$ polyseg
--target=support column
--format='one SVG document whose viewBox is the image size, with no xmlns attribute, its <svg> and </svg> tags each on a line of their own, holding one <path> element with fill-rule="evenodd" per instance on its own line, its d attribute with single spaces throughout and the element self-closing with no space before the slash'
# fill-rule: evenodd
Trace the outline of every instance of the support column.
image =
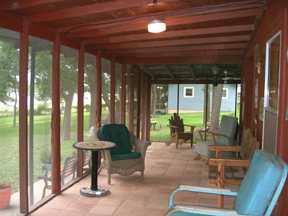
<svg viewBox="0 0 288 216">
<path fill-rule="evenodd" d="M 146 77 L 144 73 L 142 73 L 141 84 L 142 82 L 141 91 L 141 109 L 140 113 L 141 117 L 141 134 L 140 138 L 144 140 L 146 139 L 145 132 L 146 134 L 146 121 L 147 105 L 146 107 L 147 101 L 147 84 Z"/>
<path fill-rule="evenodd" d="M 146 122 L 146 140 L 149 141 L 150 139 L 150 126 L 151 110 L 151 82 L 150 77 L 147 81 L 147 105 Z"/>
<path fill-rule="evenodd" d="M 126 123 L 126 78 L 127 66 L 126 64 L 122 64 L 121 67 L 121 94 L 120 99 L 121 97 L 120 101 L 121 105 L 121 123 L 124 124 Z"/>
<path fill-rule="evenodd" d="M 113 59 L 111 62 L 110 79 L 110 123 L 115 123 L 115 62 Z"/>
<path fill-rule="evenodd" d="M 19 85 L 19 153 L 20 183 L 19 188 L 20 186 L 20 212 L 25 214 L 28 213 L 29 204 L 28 199 L 28 139 L 27 141 L 28 133 L 28 127 L 27 116 L 28 108 L 27 104 L 28 90 L 28 67 L 29 57 L 28 59 L 29 51 L 29 24 L 28 20 L 24 19 L 22 25 L 22 31 L 20 37 L 20 71 L 19 78 L 20 76 Z"/>
<path fill-rule="evenodd" d="M 129 73 L 128 72 L 129 86 L 128 85 L 129 92 L 128 109 L 128 114 L 129 112 L 128 119 L 128 128 L 131 133 L 135 132 L 134 131 L 134 84 L 133 67 L 131 67 Z"/>
<path fill-rule="evenodd" d="M 78 101 L 77 114 L 77 141 L 79 142 L 83 141 L 84 137 L 83 135 L 84 127 L 84 80 L 84 76 L 85 56 L 85 48 L 84 44 L 81 44 L 81 48 L 80 46 L 78 57 L 79 55 L 78 62 L 78 98 L 77 103 Z M 83 166 L 84 156 L 83 151 L 78 150 L 77 153 L 77 160 L 78 158 L 77 165 L 77 176 L 79 177 L 83 176 Z"/>
<path fill-rule="evenodd" d="M 236 87 L 235 92 L 235 111 L 234 115 L 236 118 L 237 114 L 237 105 L 238 99 L 237 95 L 238 97 L 237 92 L 238 84 L 235 84 L 235 89 Z"/>
<path fill-rule="evenodd" d="M 177 115 L 179 115 L 179 95 L 180 91 L 179 93 L 180 89 L 180 86 L 178 82 L 177 87 Z"/>
<path fill-rule="evenodd" d="M 30 62 L 30 77 L 27 79 L 30 79 L 30 85 L 29 90 L 30 94 L 29 95 L 30 99 L 29 104 L 29 121 L 28 130 L 29 134 L 28 139 L 28 149 L 29 167 L 28 171 L 29 181 L 29 189 L 30 187 L 29 194 L 29 205 L 33 205 L 34 203 L 34 152 L 34 112 L 35 108 L 34 104 L 35 94 L 35 65 L 36 51 L 34 47 L 31 47 Z"/>
<path fill-rule="evenodd" d="M 53 79 L 52 86 L 52 131 L 51 129 L 52 137 L 51 157 L 52 163 L 52 193 L 56 194 L 60 193 L 61 189 L 61 158 L 60 137 L 61 125 L 60 127 L 61 122 L 60 99 L 60 44 L 61 46 L 60 37 L 60 33 L 57 33 L 54 42 L 53 46 L 52 65 L 52 81 Z"/>
<path fill-rule="evenodd" d="M 141 116 L 140 118 L 141 114 L 141 101 L 142 103 L 141 94 L 141 90 L 143 89 L 141 89 L 143 85 L 143 76 L 141 71 L 138 71 L 137 76 L 137 84 L 138 82 L 137 87 L 137 116 L 136 114 L 137 121 L 136 134 L 137 138 L 140 138 L 140 124 Z"/>
<path fill-rule="evenodd" d="M 101 127 L 101 121 L 102 103 L 102 72 L 101 55 L 99 54 L 97 54 L 96 59 L 96 127 L 99 128 Z"/>
</svg>

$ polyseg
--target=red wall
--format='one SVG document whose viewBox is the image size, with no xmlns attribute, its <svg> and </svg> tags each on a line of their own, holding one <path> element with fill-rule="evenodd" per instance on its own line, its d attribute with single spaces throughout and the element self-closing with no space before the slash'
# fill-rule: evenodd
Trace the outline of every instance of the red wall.
<svg viewBox="0 0 288 216">
<path fill-rule="evenodd" d="M 282 31 L 281 55 L 280 90 L 279 100 L 280 100 L 277 138 L 278 140 L 278 154 L 288 163 L 288 122 L 285 118 L 285 114 L 288 102 L 288 71 L 287 60 L 288 34 L 288 0 L 272 0 L 268 2 L 267 8 L 259 24 L 256 33 L 247 51 L 245 58 L 243 62 L 242 71 L 244 91 L 244 107 L 243 123 L 245 127 L 251 128 L 260 143 L 262 138 L 262 122 L 259 118 L 259 114 L 260 98 L 264 96 L 264 70 L 263 66 L 260 74 L 256 73 L 255 60 L 255 49 L 257 43 L 261 54 L 259 58 L 265 58 L 262 55 L 265 51 L 266 42 L 279 31 Z M 286 182 L 286 187 L 278 203 L 278 205 L 274 212 L 274 215 L 283 216 L 288 216 L 288 182 Z M 258 92 L 259 97 L 257 101 L 255 101 L 255 96 Z M 258 108 L 255 108 L 255 103 L 258 103 Z M 256 79 L 258 79 L 258 89 L 256 83 Z M 265 64 L 263 60 L 261 64 Z"/>
</svg>

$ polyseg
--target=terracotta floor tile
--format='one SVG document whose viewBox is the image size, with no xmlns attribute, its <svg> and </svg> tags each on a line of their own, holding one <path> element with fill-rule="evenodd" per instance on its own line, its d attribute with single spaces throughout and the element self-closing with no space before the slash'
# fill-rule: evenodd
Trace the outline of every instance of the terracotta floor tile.
<svg viewBox="0 0 288 216">
<path fill-rule="evenodd" d="M 58 196 L 34 213 L 33 216 L 77 216 L 148 216 L 156 216 L 165 215 L 168 209 L 168 198 L 171 192 L 180 184 L 184 184 L 198 186 L 208 186 L 208 171 L 207 162 L 203 160 L 194 160 L 195 156 L 188 144 L 183 144 L 176 150 L 175 144 L 167 145 L 164 143 L 154 143 L 147 151 L 147 155 L 145 165 L 146 167 L 143 179 L 138 172 L 128 177 L 121 176 L 116 174 L 112 176 L 112 185 L 107 185 L 107 174 L 106 170 L 102 170 L 98 178 L 99 186 L 107 188 L 112 192 L 107 197 L 96 198 L 82 197 L 79 192 L 82 187 L 90 186 L 90 176 L 84 179 Z M 217 205 L 217 198 L 214 196 L 186 193 L 178 193 L 176 197 L 176 202 L 187 205 L 203 203 L 201 205 Z M 234 199 L 225 199 L 225 207 L 232 207 L 234 203 Z"/>
</svg>

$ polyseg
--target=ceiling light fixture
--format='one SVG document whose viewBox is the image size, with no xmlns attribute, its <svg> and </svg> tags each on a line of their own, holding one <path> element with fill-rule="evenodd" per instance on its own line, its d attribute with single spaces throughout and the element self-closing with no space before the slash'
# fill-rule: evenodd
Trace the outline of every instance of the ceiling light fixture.
<svg viewBox="0 0 288 216">
<path fill-rule="evenodd" d="M 153 33 L 160 33 L 166 31 L 166 23 L 162 22 L 164 21 L 158 20 L 152 20 L 148 25 L 148 32 Z"/>
</svg>

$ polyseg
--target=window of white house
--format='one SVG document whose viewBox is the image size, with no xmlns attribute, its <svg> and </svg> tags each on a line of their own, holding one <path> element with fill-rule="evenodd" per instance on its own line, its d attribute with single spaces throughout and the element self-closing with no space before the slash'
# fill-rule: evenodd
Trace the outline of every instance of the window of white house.
<svg viewBox="0 0 288 216">
<path fill-rule="evenodd" d="M 224 99 L 228 99 L 228 88 L 223 88 L 222 97 Z"/>
<path fill-rule="evenodd" d="M 194 97 L 194 87 L 184 87 L 184 97 Z"/>
</svg>

